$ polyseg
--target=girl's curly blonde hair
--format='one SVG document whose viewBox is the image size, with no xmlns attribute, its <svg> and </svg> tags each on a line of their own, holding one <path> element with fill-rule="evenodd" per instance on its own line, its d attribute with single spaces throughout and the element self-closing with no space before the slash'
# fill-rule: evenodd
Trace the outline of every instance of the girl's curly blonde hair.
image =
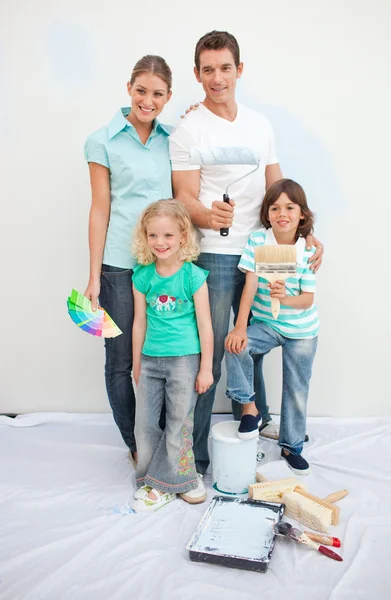
<svg viewBox="0 0 391 600">
<path fill-rule="evenodd" d="M 190 262 L 197 259 L 200 252 L 196 237 L 196 232 L 191 222 L 189 214 L 183 203 L 172 199 L 160 200 L 151 204 L 145 209 L 140 217 L 135 230 L 132 246 L 132 253 L 139 263 L 143 265 L 147 265 L 156 261 L 156 257 L 148 247 L 147 234 L 147 224 L 152 218 L 161 217 L 169 217 L 176 221 L 182 234 L 184 234 L 179 253 L 178 259 Z"/>
</svg>

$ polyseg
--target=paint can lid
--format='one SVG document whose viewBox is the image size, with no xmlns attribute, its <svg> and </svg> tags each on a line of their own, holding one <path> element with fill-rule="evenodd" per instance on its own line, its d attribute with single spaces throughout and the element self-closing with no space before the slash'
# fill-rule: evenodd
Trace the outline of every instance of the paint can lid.
<svg viewBox="0 0 391 600">
<path fill-rule="evenodd" d="M 226 421 L 215 424 L 212 428 L 211 431 L 211 436 L 214 440 L 229 444 L 245 444 L 257 442 L 257 438 L 248 440 L 243 440 L 238 438 L 237 435 L 238 428 L 240 424 L 240 421 Z"/>
</svg>

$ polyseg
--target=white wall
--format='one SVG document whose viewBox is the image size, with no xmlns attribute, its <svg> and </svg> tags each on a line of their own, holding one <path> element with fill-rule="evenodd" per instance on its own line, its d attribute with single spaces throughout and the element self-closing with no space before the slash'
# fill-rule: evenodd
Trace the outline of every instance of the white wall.
<svg viewBox="0 0 391 600">
<path fill-rule="evenodd" d="M 194 45 L 200 36 L 213 28 L 226 29 L 237 35 L 246 69 L 237 89 L 239 100 L 268 114 L 276 131 L 280 160 L 285 174 L 302 182 L 318 218 L 316 231 L 326 246 L 325 262 L 319 274 L 317 301 L 323 321 L 308 411 L 313 415 L 389 415 L 390 326 L 384 308 L 390 296 L 388 241 L 391 219 L 388 171 L 390 162 L 390 3 L 386 0 L 295 0 L 198 1 L 194 3 L 150 0 L 144 3 L 121 0 L 61 0 L 57 2 L 17 0 L 2 8 L 1 31 L 1 188 L 2 212 L 1 343 L 0 412 L 65 411 L 108 411 L 104 387 L 102 342 L 79 331 L 69 320 L 65 303 L 72 286 L 83 292 L 88 278 L 87 220 L 90 202 L 88 172 L 83 156 L 83 143 L 87 134 L 108 122 L 119 106 L 127 104 L 126 85 L 133 63 L 146 52 L 164 55 L 174 72 L 174 95 L 163 116 L 163 121 L 174 124 L 187 105 L 203 97 L 192 73 Z M 267 357 L 266 370 L 270 404 L 275 411 L 279 405 L 279 354 Z M 228 406 L 220 388 L 217 408 Z M 369 223 L 372 237 L 362 231 Z"/>
</svg>

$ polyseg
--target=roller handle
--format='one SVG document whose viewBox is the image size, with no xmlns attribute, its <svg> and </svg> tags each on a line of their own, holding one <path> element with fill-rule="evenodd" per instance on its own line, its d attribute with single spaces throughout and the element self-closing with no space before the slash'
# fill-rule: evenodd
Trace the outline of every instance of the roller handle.
<svg viewBox="0 0 391 600">
<path fill-rule="evenodd" d="M 220 235 L 224 237 L 225 237 L 229 235 L 229 228 L 221 228 L 220 231 Z M 225 193 L 223 195 L 223 200 L 225 203 L 229 203 L 230 199 L 229 195 Z"/>
</svg>

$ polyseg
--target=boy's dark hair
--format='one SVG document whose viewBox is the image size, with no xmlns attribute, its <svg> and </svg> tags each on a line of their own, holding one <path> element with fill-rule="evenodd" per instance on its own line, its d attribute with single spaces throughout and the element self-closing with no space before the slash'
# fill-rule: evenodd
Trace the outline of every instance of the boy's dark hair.
<svg viewBox="0 0 391 600">
<path fill-rule="evenodd" d="M 194 59 L 197 70 L 200 71 L 200 55 L 203 50 L 220 50 L 226 48 L 232 52 L 236 68 L 238 67 L 240 62 L 240 52 L 238 43 L 235 37 L 231 34 L 225 31 L 219 31 L 213 30 L 200 38 L 196 45 Z"/>
<path fill-rule="evenodd" d="M 260 218 L 264 227 L 268 229 L 271 225 L 268 217 L 269 209 L 278 199 L 281 194 L 285 193 L 292 202 L 300 207 L 303 217 L 299 224 L 296 235 L 297 240 L 300 236 L 304 237 L 313 232 L 314 218 L 314 213 L 309 209 L 305 193 L 302 187 L 296 182 L 290 179 L 282 179 L 273 183 L 266 193 L 261 208 Z"/>
</svg>

